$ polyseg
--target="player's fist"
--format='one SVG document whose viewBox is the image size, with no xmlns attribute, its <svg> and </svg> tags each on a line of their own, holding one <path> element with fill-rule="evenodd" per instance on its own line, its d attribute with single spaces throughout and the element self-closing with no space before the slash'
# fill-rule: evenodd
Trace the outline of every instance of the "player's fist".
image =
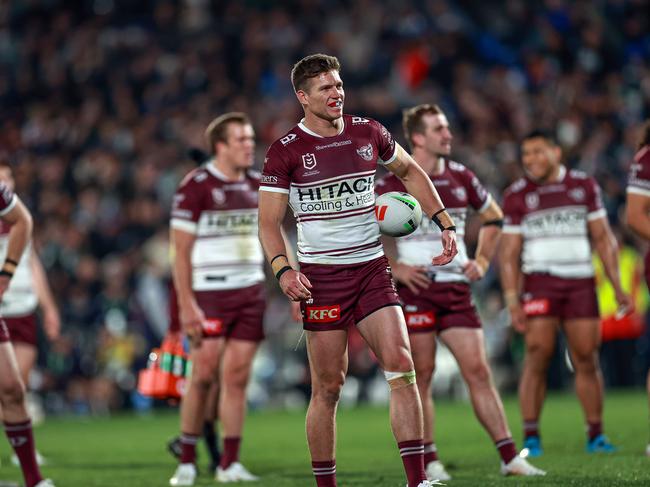
<svg viewBox="0 0 650 487">
<path fill-rule="evenodd" d="M 291 319 L 295 322 L 302 322 L 302 317 L 301 306 L 299 301 L 290 301 L 290 309 Z"/>
<path fill-rule="evenodd" d="M 443 250 L 441 254 L 437 256 L 432 259 L 432 264 L 438 266 L 447 264 L 453 260 L 457 253 L 456 231 L 452 230 L 444 230 L 441 235 L 442 245 Z"/>
<path fill-rule="evenodd" d="M 481 261 L 477 260 L 469 260 L 464 267 L 464 275 L 472 282 L 479 280 L 485 275 L 487 268 L 483 266 Z"/>
<path fill-rule="evenodd" d="M 293 301 L 303 301 L 311 298 L 311 292 L 308 290 L 313 287 L 306 276 L 298 271 L 292 269 L 285 272 L 280 276 L 279 284 L 284 294 Z"/>
<path fill-rule="evenodd" d="M 526 330 L 526 315 L 520 303 L 512 303 L 508 305 L 508 309 L 510 314 L 512 327 L 519 333 L 524 333 Z"/>
</svg>

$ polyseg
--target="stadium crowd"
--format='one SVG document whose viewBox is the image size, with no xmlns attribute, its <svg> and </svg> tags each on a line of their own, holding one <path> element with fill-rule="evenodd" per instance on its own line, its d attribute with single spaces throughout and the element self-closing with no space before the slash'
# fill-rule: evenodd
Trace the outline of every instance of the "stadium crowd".
<svg viewBox="0 0 650 487">
<path fill-rule="evenodd" d="M 349 101 L 345 111 L 364 114 L 382 121 L 395 135 L 401 134 L 401 109 L 419 103 L 437 102 L 448 116 L 455 135 L 453 156 L 467 164 L 496 196 L 521 173 L 517 146 L 520 137 L 534 127 L 553 130 L 562 145 L 567 165 L 595 175 L 603 188 L 605 205 L 612 225 L 621 229 L 623 239 L 634 245 L 621 224 L 626 174 L 636 146 L 637 127 L 650 115 L 650 28 L 645 0 L 461 2 L 295 0 L 291 2 L 180 0 L 174 1 L 82 0 L 17 0 L 0 5 L 0 157 L 13 165 L 17 193 L 35 215 L 34 240 L 62 311 L 63 337 L 44 351 L 39 388 L 47 392 L 49 410 L 99 413 L 124 404 L 135 385 L 135 373 L 167 329 L 167 283 L 169 278 L 168 227 L 171 199 L 179 180 L 195 163 L 188 155 L 188 148 L 205 148 L 202 132 L 209 121 L 222 112 L 236 110 L 250 114 L 257 132 L 258 169 L 267 146 L 302 117 L 288 77 L 291 64 L 307 53 L 328 52 L 341 58 Z M 300 328 L 290 322 L 288 307 L 273 285 L 277 298 L 272 302 L 266 325 L 269 336 L 257 396 L 262 403 L 272 387 L 304 389 L 305 374 L 295 367 L 273 379 L 269 375 L 285 361 L 301 364 L 301 355 L 280 353 L 293 350 Z M 486 324 L 504 322 L 495 271 L 477 289 Z M 647 335 L 632 346 L 640 362 L 650 361 Z M 503 345 L 505 333 L 496 325 L 492 338 Z M 361 374 L 369 378 L 367 357 L 359 358 Z"/>
</svg>

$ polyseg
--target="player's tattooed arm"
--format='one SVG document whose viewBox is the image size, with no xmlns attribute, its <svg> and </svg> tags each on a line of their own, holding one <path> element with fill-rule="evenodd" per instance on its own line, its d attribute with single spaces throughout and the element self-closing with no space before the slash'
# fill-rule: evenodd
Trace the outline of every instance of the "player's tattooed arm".
<svg viewBox="0 0 650 487">
<path fill-rule="evenodd" d="M 265 191 L 259 191 L 259 237 L 267 259 L 272 268 L 274 274 L 278 280 L 282 291 L 293 301 L 301 301 L 311 298 L 311 284 L 306 276 L 291 266 L 288 259 L 286 245 L 282 235 L 281 228 L 288 203 L 288 194 Z"/>
</svg>

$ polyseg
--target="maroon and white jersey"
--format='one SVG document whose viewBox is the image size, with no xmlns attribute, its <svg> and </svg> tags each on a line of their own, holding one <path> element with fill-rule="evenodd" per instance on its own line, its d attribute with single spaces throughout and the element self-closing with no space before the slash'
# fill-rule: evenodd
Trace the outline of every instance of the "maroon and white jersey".
<svg viewBox="0 0 650 487">
<path fill-rule="evenodd" d="M 630 170 L 627 189 L 627 193 L 638 194 L 648 197 L 650 197 L 650 146 L 646 145 L 639 150 L 635 156 L 632 164 Z"/>
<path fill-rule="evenodd" d="M 300 262 L 322 264 L 347 264 L 364 262 L 383 256 L 383 251 L 379 238 L 379 227 L 374 215 L 374 180 L 377 164 L 390 164 L 396 158 L 396 145 L 391 135 L 383 125 L 369 118 L 343 115 L 343 129 L 337 136 L 322 137 L 310 130 L 301 122 L 272 144 L 268 151 L 264 166 L 260 190 L 289 194 L 289 204 L 298 223 L 298 257 Z"/>
<path fill-rule="evenodd" d="M 443 266 L 434 266 L 430 263 L 433 257 L 442 253 L 441 230 L 424 214 L 418 229 L 410 235 L 396 239 L 399 261 L 409 265 L 426 267 L 436 282 L 469 282 L 462 270 L 468 259 L 467 252 L 464 240 L 468 206 L 479 212 L 484 211 L 493 199 L 472 171 L 461 164 L 453 161 L 442 160 L 442 173 L 430 177 L 457 228 L 457 240 L 458 253 L 451 262 Z M 392 191 L 407 191 L 397 176 L 388 175 L 377 181 L 376 189 L 377 195 Z"/>
<path fill-rule="evenodd" d="M 244 178 L 238 181 L 229 180 L 210 162 L 190 172 L 181 183 L 174 197 L 170 226 L 196 236 L 191 258 L 193 270 L 192 286 L 194 291 L 227 290 L 247 287 L 263 281 L 265 277 L 263 267 L 264 259 L 262 250 L 258 237 L 258 200 L 259 174 L 249 171 Z"/>
<path fill-rule="evenodd" d="M 505 215 L 504 233 L 521 234 L 523 238 L 522 267 L 524 274 L 544 273 L 563 278 L 581 278 L 590 277 L 594 274 L 591 255 L 591 246 L 588 231 L 588 222 L 601 218 L 606 218 L 606 212 L 602 205 L 599 186 L 594 179 L 581 172 L 573 170 L 568 171 L 561 165 L 559 182 L 540 185 L 526 178 L 522 178 L 511 185 L 505 193 L 503 210 Z"/>
<path fill-rule="evenodd" d="M 7 317 L 23 316 L 33 313 L 39 303 L 35 292 L 30 262 L 31 256 L 31 243 L 27 243 L 18 265 L 10 282 L 9 286 L 0 303 L 0 315 Z M 7 213 L 16 205 L 17 199 L 14 193 L 0 182 L 0 218 Z M 9 237 L 10 225 L 0 220 L 0 263 L 5 261 Z"/>
</svg>

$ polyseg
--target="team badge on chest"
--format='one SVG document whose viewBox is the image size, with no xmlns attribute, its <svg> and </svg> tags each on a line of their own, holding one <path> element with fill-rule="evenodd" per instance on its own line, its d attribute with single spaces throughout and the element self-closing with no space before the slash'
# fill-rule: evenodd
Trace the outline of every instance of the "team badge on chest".
<svg viewBox="0 0 650 487">
<path fill-rule="evenodd" d="M 220 188 L 213 188 L 212 191 L 212 197 L 216 205 L 222 205 L 225 203 L 226 199 L 226 195 L 224 190 Z"/>
<path fill-rule="evenodd" d="M 357 149 L 357 154 L 365 160 L 370 162 L 373 158 L 373 148 L 371 144 L 369 144 L 365 146 L 360 147 L 362 148 Z"/>
</svg>

